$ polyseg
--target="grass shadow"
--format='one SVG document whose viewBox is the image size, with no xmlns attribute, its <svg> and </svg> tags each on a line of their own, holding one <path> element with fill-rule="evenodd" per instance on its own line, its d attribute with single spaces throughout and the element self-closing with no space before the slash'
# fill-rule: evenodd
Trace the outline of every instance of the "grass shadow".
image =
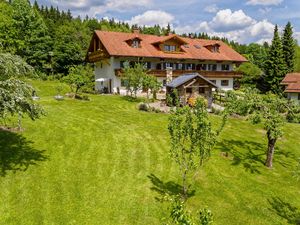
<svg viewBox="0 0 300 225">
<path fill-rule="evenodd" d="M 264 159 L 265 153 L 261 151 L 266 147 L 264 145 L 256 142 L 250 141 L 227 140 L 226 140 L 222 140 L 222 141 L 218 143 L 218 146 L 221 151 L 227 153 L 229 156 L 232 155 L 232 165 L 237 165 L 235 166 L 241 165 L 244 167 L 247 172 L 260 174 L 261 173 L 260 168 L 265 165 L 264 164 Z"/>
<path fill-rule="evenodd" d="M 124 100 L 125 100 L 129 102 L 136 102 L 134 103 L 144 102 L 145 100 L 145 99 L 140 97 L 134 98 L 136 97 L 128 96 L 127 95 L 125 96 L 120 97 Z"/>
<path fill-rule="evenodd" d="M 174 196 L 175 195 L 180 195 L 182 194 L 183 186 L 176 183 L 172 181 L 164 182 L 158 178 L 158 177 L 153 174 L 151 174 L 147 176 L 151 182 L 153 186 L 150 189 L 160 194 L 160 198 L 156 197 L 154 198 L 158 201 L 162 201 L 163 197 L 166 195 Z M 189 190 L 187 196 L 189 198 L 195 195 L 195 190 Z"/>
<path fill-rule="evenodd" d="M 286 219 L 289 224 L 293 224 L 300 225 L 300 211 L 297 207 L 293 206 L 289 203 L 288 202 L 284 202 L 281 198 L 277 197 L 273 197 L 273 198 L 268 200 L 268 201 L 272 208 L 269 209 L 274 212 L 279 216 L 285 219 Z"/>
<path fill-rule="evenodd" d="M 260 168 L 264 168 L 265 161 L 266 157 L 266 152 L 267 144 L 263 144 L 253 141 L 244 141 L 234 140 L 223 140 L 219 142 L 217 146 L 221 152 L 225 152 L 228 156 L 232 155 L 232 165 L 243 165 L 243 166 L 247 172 L 261 174 Z M 277 147 L 274 154 L 274 162 L 276 162 L 282 166 L 286 168 L 292 164 L 287 162 L 283 158 L 295 159 L 295 154 L 288 151 L 283 151 Z"/>
<path fill-rule="evenodd" d="M 27 140 L 22 135 L 13 132 L 0 130 L 0 176 L 5 176 L 9 170 L 14 172 L 19 171 L 26 171 L 30 165 L 37 165 L 38 162 L 47 160 L 48 158 L 44 155 L 44 151 L 37 150 L 31 147 L 32 142 Z"/>
</svg>

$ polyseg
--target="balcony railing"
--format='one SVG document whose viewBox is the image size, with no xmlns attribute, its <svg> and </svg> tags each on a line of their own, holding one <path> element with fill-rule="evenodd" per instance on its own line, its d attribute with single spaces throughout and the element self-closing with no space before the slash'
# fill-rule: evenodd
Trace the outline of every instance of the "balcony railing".
<svg viewBox="0 0 300 225">
<path fill-rule="evenodd" d="M 194 70 L 173 70 L 173 77 L 176 77 L 184 74 L 193 73 L 199 73 L 199 74 L 209 78 L 241 78 L 242 76 L 243 75 L 239 72 L 231 71 L 212 71 Z M 157 77 L 166 77 L 166 71 L 164 70 L 149 70 L 148 73 Z M 123 69 L 115 69 L 115 75 L 118 76 L 122 76 L 123 72 Z"/>
</svg>

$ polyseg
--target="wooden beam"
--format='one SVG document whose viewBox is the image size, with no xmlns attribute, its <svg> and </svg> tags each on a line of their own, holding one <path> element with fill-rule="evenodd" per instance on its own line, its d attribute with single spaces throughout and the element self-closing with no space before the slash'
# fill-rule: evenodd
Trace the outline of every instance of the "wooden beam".
<svg viewBox="0 0 300 225">
<path fill-rule="evenodd" d="M 193 81 L 187 85 L 182 87 L 186 88 L 190 86 L 196 82 L 198 80 L 194 79 L 193 80 Z"/>
</svg>

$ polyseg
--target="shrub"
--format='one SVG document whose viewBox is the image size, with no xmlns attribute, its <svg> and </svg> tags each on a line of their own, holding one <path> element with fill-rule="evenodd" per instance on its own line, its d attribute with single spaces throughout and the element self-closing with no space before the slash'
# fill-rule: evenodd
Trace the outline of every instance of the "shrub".
<svg viewBox="0 0 300 225">
<path fill-rule="evenodd" d="M 206 208 L 202 209 L 201 209 L 199 213 L 199 217 L 200 223 L 202 225 L 209 225 L 213 223 L 213 216 L 210 210 Z"/>
<path fill-rule="evenodd" d="M 147 104 L 145 103 L 142 103 L 138 104 L 138 109 L 141 111 L 149 111 L 149 108 Z"/>
</svg>

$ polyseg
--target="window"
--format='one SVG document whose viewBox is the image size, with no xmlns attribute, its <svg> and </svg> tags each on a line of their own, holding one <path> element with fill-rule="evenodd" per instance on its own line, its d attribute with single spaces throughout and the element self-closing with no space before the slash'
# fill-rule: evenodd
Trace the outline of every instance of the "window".
<svg viewBox="0 0 300 225">
<path fill-rule="evenodd" d="M 120 61 L 120 68 L 124 68 L 124 61 Z"/>
<path fill-rule="evenodd" d="M 138 39 L 136 39 L 132 41 L 132 47 L 135 48 L 139 48 L 140 42 Z"/>
<path fill-rule="evenodd" d="M 175 52 L 176 50 L 176 46 L 174 45 L 164 45 L 164 51 L 169 52 Z"/>
<path fill-rule="evenodd" d="M 207 70 L 212 71 L 216 71 L 217 69 L 217 65 L 215 64 L 208 64 L 207 67 L 208 67 Z"/>
<path fill-rule="evenodd" d="M 200 45 L 194 45 L 195 48 L 200 49 L 201 49 Z"/>
<path fill-rule="evenodd" d="M 144 69 L 151 69 L 151 62 L 144 62 L 143 65 L 144 65 Z"/>
<path fill-rule="evenodd" d="M 212 45 L 212 52 L 217 53 L 215 52 L 219 52 L 219 46 L 218 45 L 214 45 L 213 47 Z"/>
<path fill-rule="evenodd" d="M 298 100 L 300 100 L 300 93 L 298 93 Z"/>
<path fill-rule="evenodd" d="M 204 94 L 205 92 L 205 88 L 203 87 L 199 87 L 199 94 Z"/>
<path fill-rule="evenodd" d="M 222 64 L 221 69 L 222 67 L 222 71 L 229 71 L 230 67 L 229 64 Z"/>
<path fill-rule="evenodd" d="M 183 64 L 182 63 L 178 63 L 177 66 L 177 70 L 183 70 Z"/>
<path fill-rule="evenodd" d="M 214 83 L 215 84 L 216 84 L 216 80 L 210 80 L 210 82 Z"/>
<path fill-rule="evenodd" d="M 191 93 L 193 92 L 192 89 L 193 88 L 186 88 L 186 93 L 192 94 Z"/>
<path fill-rule="evenodd" d="M 229 86 L 229 80 L 221 80 L 221 86 Z"/>
<path fill-rule="evenodd" d="M 162 68 L 161 63 L 157 63 L 159 64 L 156 64 L 156 68 L 157 70 L 161 70 Z"/>
</svg>

